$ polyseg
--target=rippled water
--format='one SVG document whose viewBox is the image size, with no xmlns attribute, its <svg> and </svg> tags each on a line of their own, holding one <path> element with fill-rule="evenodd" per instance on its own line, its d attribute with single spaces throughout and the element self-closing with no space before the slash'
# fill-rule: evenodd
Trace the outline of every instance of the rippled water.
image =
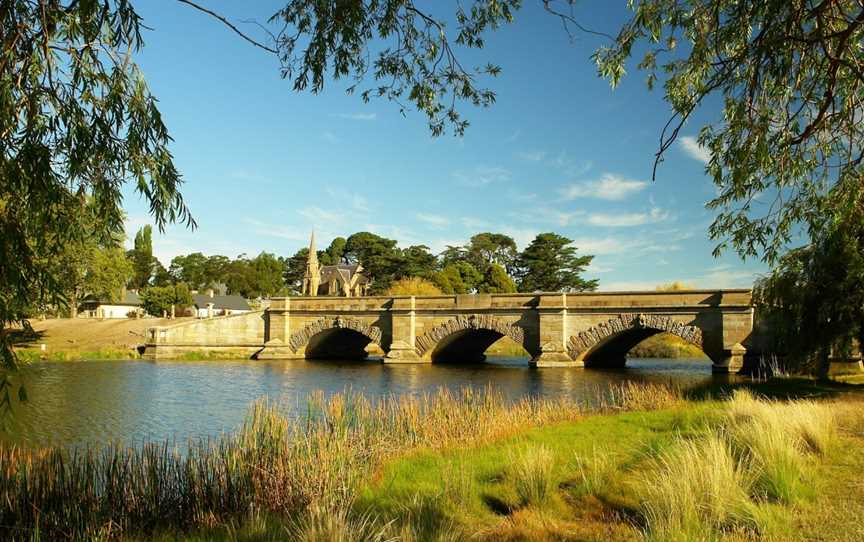
<svg viewBox="0 0 864 542">
<path fill-rule="evenodd" d="M 319 390 L 329 395 L 349 388 L 373 398 L 390 394 L 407 395 L 422 394 L 444 386 L 454 391 L 467 386 L 475 388 L 492 387 L 508 398 L 566 396 L 589 401 L 599 390 L 625 380 L 679 383 L 683 385 L 700 385 L 712 381 L 709 360 L 630 360 L 627 369 L 615 372 L 586 369 L 530 368 L 526 359 L 492 358 L 480 365 L 384 365 L 379 362 L 251 361 L 123 361 L 41 362 L 22 368 L 16 378 L 24 383 L 30 400 L 23 404 L 16 403 L 8 429 L 0 434 L 0 440 L 30 445 L 98 446 L 112 441 L 133 445 L 144 440 L 172 440 L 183 444 L 187 439 L 214 437 L 234 430 L 241 424 L 251 402 L 263 397 L 278 401 L 294 412 L 302 412 L 307 394 Z"/>
</svg>

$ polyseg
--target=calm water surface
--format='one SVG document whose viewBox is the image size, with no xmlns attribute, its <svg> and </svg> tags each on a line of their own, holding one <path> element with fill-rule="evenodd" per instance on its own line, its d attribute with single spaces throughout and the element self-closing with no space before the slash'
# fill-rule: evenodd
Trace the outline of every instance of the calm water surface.
<svg viewBox="0 0 864 542">
<path fill-rule="evenodd" d="M 40 362 L 23 368 L 17 377 L 25 384 L 30 401 L 15 405 L 9 428 L 0 434 L 0 440 L 28 445 L 98 446 L 112 441 L 134 445 L 146 440 L 172 440 L 180 444 L 191 438 L 209 438 L 238 429 L 252 401 L 266 397 L 283 405 L 290 412 L 301 415 L 307 394 L 321 390 L 327 395 L 350 389 L 373 398 L 389 395 L 418 395 L 444 387 L 456 391 L 463 387 L 482 388 L 491 387 L 512 401 L 524 397 L 566 397 L 589 400 L 601 389 L 623 381 L 674 382 L 688 387 L 712 382 L 709 360 L 629 360 L 627 369 L 615 372 L 584 369 L 530 369 L 526 358 L 490 358 L 487 363 L 476 365 L 385 365 L 378 362 L 250 361 L 153 362 L 141 361 Z"/>
</svg>

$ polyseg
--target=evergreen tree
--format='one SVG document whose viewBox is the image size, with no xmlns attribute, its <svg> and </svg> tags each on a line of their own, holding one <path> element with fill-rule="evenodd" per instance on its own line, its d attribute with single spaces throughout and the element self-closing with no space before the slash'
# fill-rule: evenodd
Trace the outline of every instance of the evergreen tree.
<svg viewBox="0 0 864 542">
<path fill-rule="evenodd" d="M 519 269 L 518 288 L 520 292 L 554 292 L 563 291 L 568 292 L 594 290 L 597 286 L 597 280 L 585 280 L 580 276 L 584 269 L 592 260 L 594 256 L 578 256 L 576 247 L 571 246 L 571 240 L 554 233 L 540 233 L 519 256 L 517 265 Z"/>
<path fill-rule="evenodd" d="M 152 252 L 152 226 L 146 225 L 137 231 L 134 241 L 134 248 L 131 250 L 130 257 L 133 267 L 133 275 L 129 286 L 136 289 L 142 289 L 147 287 L 150 283 L 154 269 L 154 258 Z"/>
</svg>

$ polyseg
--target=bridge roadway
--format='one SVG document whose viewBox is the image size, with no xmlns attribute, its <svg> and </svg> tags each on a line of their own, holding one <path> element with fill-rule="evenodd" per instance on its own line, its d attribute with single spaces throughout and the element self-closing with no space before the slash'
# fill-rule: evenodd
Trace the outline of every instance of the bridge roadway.
<svg viewBox="0 0 864 542">
<path fill-rule="evenodd" d="M 425 363 L 443 361 L 481 361 L 487 347 L 505 335 L 526 349 L 536 367 L 624 366 L 627 351 L 646 338 L 660 332 L 669 332 L 701 348 L 711 360 L 714 372 L 735 372 L 762 353 L 764 341 L 755 325 L 750 289 L 676 291 L 447 295 L 436 296 L 310 297 L 275 298 L 267 310 L 148 329 L 144 356 L 151 359 L 173 359 L 189 352 L 211 352 L 263 359 L 362 359 L 371 351 L 384 352 L 384 363 Z"/>
</svg>

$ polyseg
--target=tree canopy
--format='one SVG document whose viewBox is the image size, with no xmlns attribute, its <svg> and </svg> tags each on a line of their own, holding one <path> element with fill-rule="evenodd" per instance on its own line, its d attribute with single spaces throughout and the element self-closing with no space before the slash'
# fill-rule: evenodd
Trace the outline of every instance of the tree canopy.
<svg viewBox="0 0 864 542">
<path fill-rule="evenodd" d="M 585 267 L 592 261 L 593 256 L 577 256 L 577 249 L 571 245 L 571 240 L 554 233 L 540 233 L 519 256 L 517 264 L 519 290 L 523 292 L 542 291 L 583 291 L 596 289 L 598 280 L 586 280 L 581 277 Z"/>
</svg>

